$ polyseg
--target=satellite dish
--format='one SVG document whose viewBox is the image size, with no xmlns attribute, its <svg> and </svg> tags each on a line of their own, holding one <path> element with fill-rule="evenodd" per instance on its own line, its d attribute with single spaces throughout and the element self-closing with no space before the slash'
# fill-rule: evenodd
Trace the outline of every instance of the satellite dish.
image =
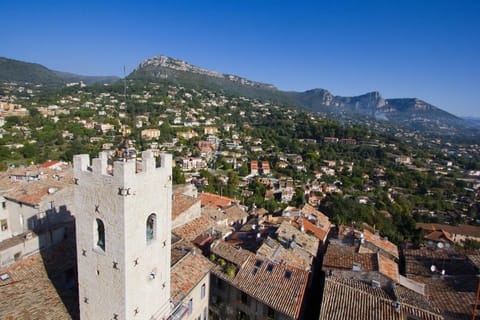
<svg viewBox="0 0 480 320">
<path fill-rule="evenodd" d="M 440 249 L 444 248 L 444 244 L 442 242 L 438 242 L 436 246 L 438 246 L 436 247 Z"/>
<path fill-rule="evenodd" d="M 431 265 L 430 270 L 432 271 L 430 272 L 435 272 L 437 269 L 435 265 Z"/>
<path fill-rule="evenodd" d="M 450 243 L 446 242 L 448 243 L 445 243 L 445 248 L 450 248 L 451 247 Z"/>
<path fill-rule="evenodd" d="M 445 269 L 442 269 L 441 271 L 441 275 L 445 275 L 446 272 Z"/>
</svg>

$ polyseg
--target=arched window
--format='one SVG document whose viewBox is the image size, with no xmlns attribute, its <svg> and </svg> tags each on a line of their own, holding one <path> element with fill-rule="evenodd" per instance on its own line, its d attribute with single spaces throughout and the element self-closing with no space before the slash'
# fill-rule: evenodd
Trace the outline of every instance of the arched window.
<svg viewBox="0 0 480 320">
<path fill-rule="evenodd" d="M 156 215 L 157 214 L 153 213 L 149 215 L 146 222 L 146 237 L 147 243 L 155 239 L 156 237 Z"/>
<path fill-rule="evenodd" d="M 105 251 L 105 229 L 104 224 L 102 220 L 97 218 L 96 221 L 96 243 L 97 247 L 98 247 L 104 251 Z"/>
</svg>

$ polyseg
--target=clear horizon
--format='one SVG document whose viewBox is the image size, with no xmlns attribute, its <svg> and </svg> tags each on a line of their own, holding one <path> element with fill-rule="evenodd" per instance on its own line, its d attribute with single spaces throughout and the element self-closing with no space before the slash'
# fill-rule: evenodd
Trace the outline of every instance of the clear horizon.
<svg viewBox="0 0 480 320">
<path fill-rule="evenodd" d="M 407 1 L 387 3 L 379 0 L 358 1 L 300 1 L 295 3 L 267 0 L 259 3 L 251 1 L 235 2 L 210 1 L 202 3 L 191 1 L 144 1 L 132 3 L 124 1 L 87 1 L 70 3 L 62 1 L 37 2 L 33 1 L 0 3 L 0 9 L 3 13 L 0 56 L 44 65 L 49 69 L 86 75 L 114 75 L 122 77 L 124 64 L 128 75 L 141 61 L 153 56 L 162 55 L 184 60 L 199 67 L 271 84 L 282 90 L 301 91 L 317 88 L 329 90 L 333 95 L 352 96 L 378 90 L 384 98 L 419 98 L 455 115 L 480 117 L 480 60 L 478 54 L 480 47 L 480 2 L 467 0 L 456 3 L 444 0 L 434 1 Z"/>
</svg>

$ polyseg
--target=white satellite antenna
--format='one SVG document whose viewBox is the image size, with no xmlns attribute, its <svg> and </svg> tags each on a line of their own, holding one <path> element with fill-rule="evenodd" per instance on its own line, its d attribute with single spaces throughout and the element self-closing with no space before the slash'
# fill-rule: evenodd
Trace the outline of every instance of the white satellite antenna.
<svg viewBox="0 0 480 320">
<path fill-rule="evenodd" d="M 431 265 L 430 270 L 432 273 L 435 272 L 436 272 L 437 268 L 435 265 Z"/>
<path fill-rule="evenodd" d="M 440 249 L 444 248 L 444 244 L 442 242 L 438 242 L 436 246 L 438 246 L 436 247 Z"/>
</svg>

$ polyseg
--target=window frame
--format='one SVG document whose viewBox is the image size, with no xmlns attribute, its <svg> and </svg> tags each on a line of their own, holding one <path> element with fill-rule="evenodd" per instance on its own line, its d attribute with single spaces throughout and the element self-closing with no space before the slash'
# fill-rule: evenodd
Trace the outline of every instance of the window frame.
<svg viewBox="0 0 480 320">
<path fill-rule="evenodd" d="M 153 242 L 157 239 L 157 217 L 156 213 L 152 213 L 147 217 L 145 225 L 146 239 L 147 244 L 149 244 Z"/>
<path fill-rule="evenodd" d="M 94 243 L 95 247 L 103 252 L 107 251 L 106 250 L 106 244 L 105 229 L 105 225 L 102 219 L 98 218 L 96 218 L 95 223 L 95 236 Z"/>
</svg>

